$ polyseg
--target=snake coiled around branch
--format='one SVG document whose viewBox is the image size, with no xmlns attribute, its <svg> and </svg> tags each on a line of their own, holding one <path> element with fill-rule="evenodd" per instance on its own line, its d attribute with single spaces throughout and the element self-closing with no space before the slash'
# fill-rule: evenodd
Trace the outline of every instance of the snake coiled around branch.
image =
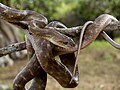
<svg viewBox="0 0 120 90">
<path fill-rule="evenodd" d="M 96 18 L 94 22 L 92 22 L 89 26 L 88 24 L 83 26 L 83 28 L 81 32 L 79 44 L 76 44 L 72 38 L 60 32 L 59 32 L 58 28 L 62 28 L 67 30 L 67 27 L 62 24 L 63 23 L 57 22 L 53 22 L 47 25 L 48 21 L 47 22 L 47 18 L 40 14 L 33 11 L 28 10 L 24 10 L 22 11 L 11 8 L 8 7 L 2 4 L 0 4 L 0 18 L 1 18 L 11 23 L 20 27 L 25 30 L 26 36 L 26 45 L 28 53 L 28 59 L 30 60 L 28 64 L 26 66 L 16 77 L 14 81 L 14 90 L 24 90 L 25 85 L 29 80 L 33 79 L 33 81 L 29 89 L 41 90 L 45 90 L 46 83 L 47 77 L 47 73 L 49 74 L 59 82 L 61 86 L 69 88 L 77 87 L 79 80 L 78 68 L 77 64 L 78 58 L 80 54 L 80 50 L 90 45 L 98 36 L 100 34 L 112 45 L 117 48 L 120 48 L 120 45 L 116 43 L 109 37 L 107 35 L 103 30 L 107 26 L 113 21 L 111 20 L 117 21 L 117 19 L 112 16 L 107 14 L 103 14 Z M 55 56 L 59 56 L 61 60 L 61 62 L 59 62 L 55 60 Z M 78 53 L 75 58 L 75 56 L 74 52 L 78 51 Z M 68 32 L 68 34 L 73 35 L 72 33 Z"/>
</svg>

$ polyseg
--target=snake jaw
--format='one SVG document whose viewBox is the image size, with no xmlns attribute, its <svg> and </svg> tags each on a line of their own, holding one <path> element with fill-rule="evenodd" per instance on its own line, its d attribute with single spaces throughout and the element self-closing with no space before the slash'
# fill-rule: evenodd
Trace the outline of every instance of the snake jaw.
<svg viewBox="0 0 120 90">
<path fill-rule="evenodd" d="M 56 52 L 55 53 L 53 52 L 53 55 L 58 56 L 56 55 L 61 55 L 65 54 L 72 53 L 77 51 L 77 44 L 75 47 L 67 48 L 59 47 L 55 45 L 54 48 L 54 50 L 52 50 Z"/>
</svg>

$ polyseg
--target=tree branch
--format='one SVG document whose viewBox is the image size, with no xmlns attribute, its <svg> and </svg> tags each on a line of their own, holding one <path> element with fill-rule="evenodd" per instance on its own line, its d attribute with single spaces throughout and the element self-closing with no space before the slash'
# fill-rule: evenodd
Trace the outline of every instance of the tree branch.
<svg viewBox="0 0 120 90">
<path fill-rule="evenodd" d="M 0 57 L 4 56 L 5 55 L 9 54 L 13 52 L 20 51 L 26 49 L 26 42 L 25 41 L 23 42 L 17 43 L 10 45 L 6 47 L 0 48 Z"/>
<path fill-rule="evenodd" d="M 64 34 L 68 35 L 75 36 L 80 33 L 81 30 L 83 26 L 76 26 L 78 27 L 66 28 L 52 28 Z M 105 28 L 104 29 L 103 31 L 113 31 L 120 30 L 120 21 L 116 22 L 109 23 L 111 24 L 109 25 Z M 53 27 L 50 27 L 47 29 L 51 28 Z"/>
</svg>

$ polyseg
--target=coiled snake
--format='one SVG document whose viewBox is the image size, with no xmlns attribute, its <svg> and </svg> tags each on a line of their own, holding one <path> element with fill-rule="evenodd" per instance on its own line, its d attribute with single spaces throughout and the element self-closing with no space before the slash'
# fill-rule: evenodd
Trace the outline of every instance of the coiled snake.
<svg viewBox="0 0 120 90">
<path fill-rule="evenodd" d="M 42 64 L 39 65 L 46 65 L 41 68 L 44 68 L 45 70 L 45 72 L 49 73 L 49 74 L 55 78 L 56 78 L 57 81 L 64 87 L 70 87 L 68 88 L 73 87 L 74 87 L 78 84 L 78 80 L 77 79 L 77 83 L 75 84 L 72 83 L 72 81 L 70 82 L 71 77 L 69 78 L 70 72 L 68 76 L 68 74 L 66 75 L 64 75 L 66 73 L 64 72 L 64 74 L 61 72 L 64 71 L 66 71 L 64 70 L 63 69 L 58 67 L 58 64 L 56 68 L 55 66 L 56 69 L 51 70 L 51 68 L 47 66 L 51 66 L 49 65 L 47 65 L 45 63 L 49 64 L 48 63 L 48 61 L 45 61 L 45 56 L 44 59 L 44 64 L 40 62 L 42 61 L 39 62 Z M 72 54 L 73 53 L 67 55 L 63 55 L 63 57 L 62 56 L 61 54 L 60 58 L 61 56 L 61 60 L 62 62 L 62 58 L 63 60 L 64 58 L 63 63 L 65 65 L 60 65 L 60 66 L 64 67 L 62 66 L 66 65 L 67 66 L 68 65 L 69 66 L 69 70 L 71 70 L 72 73 L 74 66 L 73 68 L 75 62 L 74 58 L 75 59 L 74 53 Z M 34 81 L 34 84 L 33 82 L 31 86 L 33 87 L 29 87 L 31 88 L 29 89 L 34 88 L 36 89 L 36 90 L 40 90 L 42 89 L 37 89 L 35 88 L 39 88 L 38 87 L 37 85 L 41 85 L 42 86 L 40 83 L 38 84 L 38 81 L 37 80 L 41 80 L 40 75 L 39 76 L 40 79 L 36 78 L 38 79 L 35 79 L 36 81 Z M 76 77 L 78 79 L 78 73 L 78 69 L 75 69 L 75 73 L 74 71 L 73 76 L 74 78 L 72 80 L 76 80 Z M 59 73 L 57 76 L 56 74 L 57 72 L 54 73 L 53 71 L 58 71 L 56 70 L 61 70 L 57 73 Z M 65 81 L 62 81 L 62 77 L 61 79 L 60 77 L 64 76 L 65 79 L 66 77 Z M 45 55 L 41 55 L 40 54 L 39 59 L 43 59 L 41 58 Z M 60 73 L 62 73 L 61 76 L 58 76 Z M 72 61 L 70 58 L 71 56 L 73 59 Z M 35 40 L 36 40 L 38 39 L 34 39 L 33 41 L 30 42 L 33 42 Z M 86 27 L 89 23 L 84 26 Z M 39 35 L 39 30 L 37 34 Z M 64 61 L 65 60 L 66 60 L 67 58 L 67 62 Z M 70 62 L 73 62 L 70 64 L 68 63 Z M 34 50 L 37 51 L 41 51 L 39 50 Z M 78 67 L 76 66 L 74 67 L 76 68 Z M 35 30 L 37 30 L 36 27 Z M 46 54 L 48 52 L 47 50 Z M 70 69 L 71 67 L 73 69 Z M 75 86 L 71 86 L 73 85 L 75 85 Z M 107 18 L 110 19 L 112 18 Z M 41 42 L 43 43 L 42 40 Z M 36 47 L 39 45 L 35 46 Z M 53 63 L 52 66 L 54 65 Z M 39 72 L 38 70 L 37 73 Z M 67 82 L 66 84 L 64 83 Z M 45 84 L 44 87 L 45 89 Z M 90 23 L 92 23 L 91 21 Z M 83 29 L 85 29 L 84 27 Z M 32 38 L 30 39 L 32 40 Z M 38 49 L 37 47 L 36 49 Z M 48 60 L 47 58 L 46 60 Z M 76 74 L 77 72 L 77 76 Z M 27 73 L 26 75 L 28 75 Z M 19 76 L 18 78 L 20 78 Z M 67 79 L 68 77 L 69 79 Z M 18 81 L 17 79 L 16 81 Z M 68 83 L 69 81 L 70 83 Z M 107 24 L 106 25 L 107 27 Z M 102 29 L 101 30 L 102 32 Z M 81 41 L 80 42 L 81 44 Z M 35 42 L 34 43 L 35 45 Z M 68 61 L 69 59 L 69 62 Z"/>
<path fill-rule="evenodd" d="M 34 67 L 32 66 L 33 60 L 30 60 L 32 63 L 31 62 L 28 66 L 27 64 L 26 67 L 19 73 L 14 82 L 14 90 L 22 90 L 23 89 L 27 79 L 28 82 L 31 78 L 31 77 L 35 77 L 32 75 L 37 75 L 35 74 L 39 72 L 40 71 L 36 71 L 37 70 L 41 67 L 40 66 L 44 69 L 43 70 L 48 73 L 52 76 L 64 87 L 75 87 L 78 83 L 78 71 L 76 72 L 76 76 L 77 80 L 74 80 L 73 83 L 69 84 L 69 82 L 72 76 L 70 70 L 73 70 L 74 68 L 75 57 L 70 56 L 73 57 L 70 60 L 64 57 L 62 56 L 61 55 L 62 60 L 61 60 L 63 63 L 67 61 L 68 63 L 65 63 L 65 65 L 57 61 L 50 57 L 53 57 L 52 52 L 52 48 L 51 44 L 47 41 L 43 39 L 38 38 L 36 35 L 34 36 L 29 35 L 28 31 L 27 33 L 26 31 L 27 35 L 26 33 L 27 36 L 31 42 L 34 49 L 37 57 L 40 64 L 40 65 L 36 66 L 36 68 L 35 72 L 34 70 L 30 69 Z M 55 52 L 60 52 L 60 50 L 63 50 L 63 49 L 58 48 L 54 48 L 54 53 Z M 66 50 L 64 49 L 64 51 L 61 51 L 61 54 L 63 52 Z M 34 85 L 32 85 L 33 87 L 31 88 L 35 88 Z M 63 76 L 66 78 L 65 80 L 63 77 Z M 66 59 L 64 61 L 63 57 L 64 58 Z M 28 74 L 30 75 L 28 78 Z M 41 89 L 39 90 L 43 90 L 45 89 Z M 58 50 L 55 51 L 55 49 L 56 49 Z M 39 84 L 42 86 L 44 85 Z M 70 61 L 69 63 L 68 60 Z M 36 65 L 35 62 L 34 64 Z M 24 79 L 27 78 L 26 80 Z M 76 70 L 78 70 L 77 68 Z M 35 59 L 35 56 L 34 57 Z M 74 67 L 71 67 L 72 66 Z M 31 74 L 32 73 L 34 74 Z M 21 81 L 23 82 L 20 82 Z"/>
<path fill-rule="evenodd" d="M 14 90 L 22 90 L 26 89 L 24 87 L 27 82 L 32 79 L 33 79 L 33 81 L 29 89 L 30 90 L 45 90 L 45 88 L 47 77 L 47 73 L 49 74 L 57 80 L 63 87 L 72 88 L 77 86 L 79 81 L 78 68 L 77 63 L 80 52 L 80 49 L 82 49 L 86 47 L 92 43 L 97 37 L 101 32 L 102 32 L 102 36 L 110 43 L 115 47 L 119 47 L 119 45 L 112 41 L 112 39 L 108 37 L 104 31 L 101 30 L 111 23 L 112 19 L 117 21 L 113 16 L 106 14 L 104 14 L 96 18 L 94 22 L 89 22 L 93 24 L 88 25 L 90 24 L 89 23 L 85 24 L 81 32 L 80 38 L 79 45 L 76 45 L 73 40 L 69 37 L 59 32 L 54 28 L 52 29 L 48 27 L 57 27 L 59 26 L 63 28 L 67 28 L 62 24 L 57 22 L 53 22 L 49 24 L 46 27 L 47 21 L 47 19 L 42 15 L 38 13 L 28 10 L 21 11 L 14 9 L 8 7 L 2 4 L 0 4 L 1 8 L 0 17 L 1 18 L 24 29 L 25 29 L 26 36 L 26 40 L 28 55 L 28 59 L 30 59 L 29 63 L 26 66 L 16 77 L 14 81 Z M 60 56 L 61 62 L 57 61 L 53 58 L 58 55 Z M 78 50 L 77 61 L 74 52 Z"/>
</svg>

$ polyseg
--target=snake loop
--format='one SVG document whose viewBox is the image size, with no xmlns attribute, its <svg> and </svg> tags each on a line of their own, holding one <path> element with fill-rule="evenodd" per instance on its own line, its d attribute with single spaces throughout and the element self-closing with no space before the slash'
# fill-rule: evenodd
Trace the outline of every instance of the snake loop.
<svg viewBox="0 0 120 90">
<path fill-rule="evenodd" d="M 100 33 L 101 33 L 101 34 L 110 44 L 116 48 L 120 48 L 120 44 L 117 43 L 112 40 L 103 30 L 106 26 L 107 26 L 113 21 L 118 21 L 116 18 L 108 14 L 104 14 L 100 15 L 100 16 L 96 18 L 94 22 L 93 21 L 89 21 L 84 24 L 80 34 L 80 37 L 78 49 L 76 60 L 75 67 L 76 69 L 76 65 L 79 59 L 80 53 L 81 48 L 87 47 L 83 45 L 88 45 L 92 43 L 97 37 Z M 75 70 L 74 68 L 73 75 L 73 76 L 70 82 L 71 84 L 73 77 L 74 79 Z M 91 27 L 90 25 L 86 31 L 85 30 L 90 23 L 91 25 Z M 86 39 L 87 35 L 89 38 Z M 84 33 L 84 38 L 83 36 Z M 87 41 L 88 40 L 90 41 Z"/>
</svg>

